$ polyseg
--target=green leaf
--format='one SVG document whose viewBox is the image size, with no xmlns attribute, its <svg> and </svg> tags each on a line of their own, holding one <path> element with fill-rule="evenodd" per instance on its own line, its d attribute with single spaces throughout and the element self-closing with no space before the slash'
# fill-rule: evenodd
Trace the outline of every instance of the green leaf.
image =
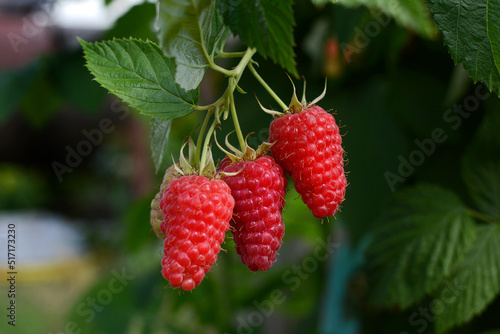
<svg viewBox="0 0 500 334">
<path fill-rule="evenodd" d="M 500 72 L 500 2 L 496 1 L 488 1 L 487 21 L 487 25 L 488 37 L 492 50 L 494 61 L 498 72 Z"/>
<path fill-rule="evenodd" d="M 497 225 L 489 224 L 489 225 L 477 227 L 477 239 L 467 254 L 464 260 L 454 273 L 450 277 L 447 284 L 444 285 L 435 293 L 436 299 L 441 300 L 446 304 L 441 313 L 437 314 L 435 324 L 437 333 L 442 333 L 455 326 L 466 322 L 476 315 L 482 312 L 487 306 L 500 292 L 500 227 Z"/>
<path fill-rule="evenodd" d="M 169 158 L 167 150 L 168 141 L 171 128 L 172 121 L 170 120 L 163 121 L 157 118 L 153 118 L 151 122 L 151 147 L 152 155 L 155 167 L 157 173 L 160 168 L 165 167 L 166 162 Z"/>
<path fill-rule="evenodd" d="M 158 36 L 161 47 L 168 57 L 174 58 L 177 65 L 177 70 L 175 78 L 177 83 L 185 89 L 190 90 L 198 87 L 208 66 L 207 56 L 211 56 L 218 42 L 223 36 L 227 37 L 221 17 L 215 9 L 215 1 L 205 0 L 159 0 L 158 5 L 158 18 L 157 16 Z"/>
<path fill-rule="evenodd" d="M 491 112 L 485 116 L 473 140 L 465 153 L 462 163 L 462 173 L 470 195 L 479 210 L 496 221 L 500 221 L 500 157 L 498 153 L 500 150 L 500 134 L 498 130 L 500 127 L 500 114 L 497 112 Z"/>
<path fill-rule="evenodd" d="M 394 18 L 397 23 L 414 30 L 424 37 L 430 38 L 435 35 L 436 30 L 427 7 L 422 0 L 413 1 L 401 0 L 312 0 L 317 5 L 328 3 L 340 4 L 349 7 L 356 7 L 361 5 L 365 5 L 369 8 L 375 8 Z"/>
<path fill-rule="evenodd" d="M 372 294 L 372 299 L 377 303 L 389 305 L 398 305 L 403 308 L 408 307 L 436 288 L 446 276 L 450 274 L 464 257 L 468 249 L 472 244 L 475 237 L 474 221 L 466 213 L 466 208 L 453 193 L 438 186 L 420 185 L 399 193 L 380 221 L 381 228 L 368 252 L 368 260 L 370 277 L 373 281 Z"/>
<path fill-rule="evenodd" d="M 293 48 L 295 45 L 293 33 L 294 20 L 291 0 L 247 0 L 243 1 L 225 0 L 219 1 L 219 9 L 224 18 L 224 22 L 229 26 L 234 34 L 239 36 L 244 43 L 252 47 L 255 47 L 262 56 L 267 57 L 282 66 L 293 75 L 297 77 L 297 71 L 295 65 Z"/>
<path fill-rule="evenodd" d="M 430 0 L 430 7 L 437 25 L 443 35 L 444 43 L 448 46 L 448 50 L 455 63 L 463 62 L 464 68 L 469 71 L 471 77 L 475 82 L 483 81 L 489 89 L 500 95 L 500 67 L 499 32 L 500 4 L 487 0 L 462 0 L 458 2 L 454 0 Z"/>
<path fill-rule="evenodd" d="M 80 40 L 84 50 L 87 66 L 98 82 L 104 87 L 142 113 L 165 120 L 178 118 L 186 115 L 194 111 L 199 95 L 199 90 L 184 91 L 174 80 L 175 64 L 174 60 L 165 57 L 157 45 L 152 42 L 133 39 L 117 39 L 110 41 L 95 43 L 90 43 Z"/>
</svg>

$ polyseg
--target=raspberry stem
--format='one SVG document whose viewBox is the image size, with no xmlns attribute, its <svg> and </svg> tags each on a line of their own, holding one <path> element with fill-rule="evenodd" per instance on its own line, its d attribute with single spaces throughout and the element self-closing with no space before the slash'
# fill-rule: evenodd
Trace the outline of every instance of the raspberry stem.
<svg viewBox="0 0 500 334">
<path fill-rule="evenodd" d="M 205 141 L 203 147 L 200 163 L 199 175 L 202 175 L 204 168 L 207 163 L 207 154 L 210 142 L 211 136 L 212 136 L 215 129 L 218 124 L 217 118 L 215 118 L 212 123 L 205 137 Z"/>
<path fill-rule="evenodd" d="M 201 144 L 202 146 L 203 136 L 204 134 L 210 118 L 213 113 L 213 107 L 211 110 L 210 108 L 206 114 L 204 121 L 199 133 L 197 141 L 195 158 L 195 162 L 198 166 L 200 162 Z"/>
<path fill-rule="evenodd" d="M 222 107 L 228 103 L 233 95 L 239 81 L 243 72 L 250 62 L 253 55 L 257 50 L 253 48 L 247 48 L 242 58 L 237 66 L 232 70 L 227 70 L 215 64 L 212 59 L 208 54 L 205 48 L 202 44 L 205 54 L 209 60 L 209 65 L 212 69 L 221 73 L 229 77 L 229 86 L 221 97 L 215 102 L 209 105 L 201 106 L 196 106 L 196 110 L 208 110 L 214 107 Z M 231 80 L 235 80 L 233 85 L 231 85 Z"/>
<path fill-rule="evenodd" d="M 237 115 L 235 103 L 233 94 L 230 94 L 229 99 L 230 99 L 229 104 L 230 102 L 230 109 L 235 129 L 238 139 L 240 147 L 242 152 L 245 152 L 246 144 L 245 145 L 245 140 L 240 127 Z M 230 85 L 230 90 L 234 90 L 233 85 L 234 87 L 237 85 L 236 78 L 231 78 L 229 85 Z"/>
<path fill-rule="evenodd" d="M 243 134 L 242 134 L 237 115 L 234 98 L 234 92 L 238 87 L 238 83 L 245 69 L 250 63 L 252 60 L 252 56 L 256 53 L 256 48 L 249 48 L 243 53 L 227 53 L 221 52 L 222 57 L 235 57 L 242 56 L 241 60 L 233 70 L 227 70 L 215 64 L 212 57 L 209 56 L 204 45 L 202 45 L 203 50 L 211 68 L 229 77 L 228 82 L 228 87 L 222 96 L 217 101 L 210 105 L 204 106 L 197 106 L 197 110 L 212 110 L 216 109 L 215 119 L 206 136 L 205 142 L 202 150 L 202 154 L 200 162 L 200 168 L 203 169 L 204 165 L 209 142 L 216 125 L 220 123 L 219 109 L 226 109 L 228 108 L 231 113 L 241 149 L 244 151 L 246 146 Z M 198 140 L 198 147 L 200 147 L 201 141 L 202 132 L 200 132 L 200 137 Z"/>
<path fill-rule="evenodd" d="M 248 66 L 250 70 L 254 76 L 259 82 L 267 91 L 280 106 L 284 111 L 289 109 L 288 107 L 278 96 L 270 87 L 258 73 L 252 63 L 251 61 L 248 65 Z"/>
<path fill-rule="evenodd" d="M 240 57 L 240 58 L 244 56 L 245 54 L 245 52 L 222 52 L 224 51 L 220 52 L 219 53 L 217 56 L 219 58 L 236 58 Z"/>
</svg>

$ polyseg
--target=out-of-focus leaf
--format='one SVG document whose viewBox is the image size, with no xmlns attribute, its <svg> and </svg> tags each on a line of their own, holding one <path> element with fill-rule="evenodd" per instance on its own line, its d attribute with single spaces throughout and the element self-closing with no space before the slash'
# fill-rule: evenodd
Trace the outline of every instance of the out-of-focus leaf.
<svg viewBox="0 0 500 334">
<path fill-rule="evenodd" d="M 487 225 L 482 225 L 477 227 L 477 238 L 470 250 L 468 251 L 464 260 L 457 269 L 447 280 L 451 283 L 453 288 L 450 288 L 450 284 L 446 284 L 436 291 L 436 298 L 442 299 L 445 295 L 447 303 L 442 312 L 436 315 L 436 321 L 435 325 L 437 333 L 443 333 L 453 327 L 464 323 L 483 311 L 493 300 L 500 292 L 500 228 L 498 225 L 491 224 Z"/>
<path fill-rule="evenodd" d="M 137 201 L 128 209 L 123 220 L 126 222 L 125 237 L 125 246 L 129 252 L 137 252 L 140 248 L 146 244 L 152 243 L 156 237 L 154 233 L 147 233 L 152 229 L 149 223 L 151 206 L 151 198 L 146 198 Z"/>
<path fill-rule="evenodd" d="M 156 7 L 154 3 L 145 2 L 130 8 L 130 10 L 119 18 L 111 29 L 107 31 L 103 40 L 106 40 L 116 38 L 128 38 L 133 37 L 138 39 L 156 41 L 156 36 L 154 32 L 154 21 L 156 17 Z"/>
<path fill-rule="evenodd" d="M 477 207 L 482 213 L 487 215 L 496 221 L 500 220 L 500 158 L 499 154 L 500 150 L 500 113 L 496 110 L 489 113 L 485 116 L 479 129 L 475 137 L 467 150 L 463 160 L 463 177 L 469 190 L 469 194 L 474 201 Z"/>
<path fill-rule="evenodd" d="M 368 261 L 370 274 L 373 284 L 371 291 L 372 301 L 389 306 L 398 305 L 405 308 L 411 305 L 436 288 L 446 276 L 450 274 L 462 260 L 475 239 L 475 227 L 474 222 L 467 214 L 467 209 L 453 193 L 438 186 L 420 185 L 399 193 L 379 221 L 380 229 L 372 243 L 368 253 Z"/>
<path fill-rule="evenodd" d="M 434 36 L 436 29 L 424 1 L 420 0 L 409 1 L 403 0 L 313 0 L 314 4 L 321 5 L 327 3 L 331 3 L 338 4 L 350 7 L 357 7 L 362 5 L 382 11 L 386 15 L 392 16 L 398 23 L 411 29 L 414 30 L 424 37 L 430 38 Z"/>
<path fill-rule="evenodd" d="M 39 65 L 37 62 L 22 69 L 3 72 L 0 73 L 0 122 L 3 122 L 18 106 L 21 101 L 24 94 L 35 78 L 36 74 L 39 70 Z"/>
<path fill-rule="evenodd" d="M 54 78 L 55 88 L 68 103 L 73 106 L 84 112 L 90 113 L 94 114 L 98 112 L 107 94 L 106 90 L 100 87 L 98 83 L 92 80 L 92 76 L 85 67 L 84 59 L 80 50 L 80 52 L 62 54 L 51 60 L 51 66 L 52 74 Z"/>
<path fill-rule="evenodd" d="M 20 104 L 21 110 L 33 127 L 41 127 L 57 113 L 61 105 L 62 99 L 54 84 L 54 83 L 47 70 L 46 69 L 39 72 L 34 80 L 25 93 Z"/>
</svg>

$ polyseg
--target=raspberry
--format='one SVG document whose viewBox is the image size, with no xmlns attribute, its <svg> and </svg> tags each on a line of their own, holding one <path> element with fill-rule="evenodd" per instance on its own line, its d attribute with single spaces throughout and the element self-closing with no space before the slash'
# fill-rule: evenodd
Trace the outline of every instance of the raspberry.
<svg viewBox="0 0 500 334">
<path fill-rule="evenodd" d="M 181 176 L 175 169 L 175 165 L 171 165 L 166 171 L 161 184 L 160 190 L 156 195 L 152 201 L 151 206 L 151 211 L 150 215 L 151 219 L 150 222 L 153 229 L 157 236 L 162 239 L 165 239 L 165 234 L 160 227 L 163 221 L 163 213 L 160 208 L 160 204 L 161 200 L 163 194 L 167 188 L 170 181 L 177 177 Z"/>
<path fill-rule="evenodd" d="M 222 177 L 230 188 L 235 201 L 234 213 L 231 222 L 231 231 L 234 237 L 237 252 L 240 256 L 242 262 L 252 271 L 267 271 L 276 260 L 276 252 L 280 247 L 284 232 L 284 224 L 282 220 L 282 210 L 284 206 L 285 191 L 287 182 L 282 169 L 271 156 L 264 156 L 252 161 L 245 161 L 233 162 L 227 157 L 222 160 L 219 171 L 229 173 L 241 172 L 235 175 Z"/>
<path fill-rule="evenodd" d="M 161 225 L 161 229 L 166 235 L 164 243 L 164 256 L 162 262 L 162 274 L 170 283 L 174 287 L 178 287 L 188 291 L 198 286 L 217 258 L 221 244 L 229 227 L 229 222 L 235 202 L 226 183 L 220 180 L 209 180 L 206 176 L 191 175 L 179 177 L 171 181 L 163 195 L 160 206 L 166 219 Z"/>
<path fill-rule="evenodd" d="M 290 174 L 295 184 L 295 188 L 315 217 L 321 218 L 335 214 L 344 198 L 347 183 L 344 172 L 343 150 L 341 144 L 341 137 L 333 116 L 318 106 L 313 106 L 297 113 L 292 112 L 276 119 L 270 125 L 270 142 L 275 142 L 270 150 L 278 163 L 282 166 L 286 173 Z"/>
</svg>

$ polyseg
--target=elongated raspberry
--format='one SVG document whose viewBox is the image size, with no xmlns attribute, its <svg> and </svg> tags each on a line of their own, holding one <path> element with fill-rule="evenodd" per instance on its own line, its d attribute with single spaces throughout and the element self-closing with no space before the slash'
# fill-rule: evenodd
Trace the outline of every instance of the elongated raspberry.
<svg viewBox="0 0 500 334">
<path fill-rule="evenodd" d="M 161 199 L 171 180 L 181 175 L 175 170 L 175 165 L 171 165 L 166 171 L 161 184 L 160 189 L 152 201 L 151 205 L 150 220 L 151 225 L 153 230 L 158 237 L 165 240 L 165 234 L 160 227 L 164 220 L 163 217 L 163 213 L 160 206 Z"/>
<path fill-rule="evenodd" d="M 272 122 L 270 128 L 270 142 L 275 143 L 270 149 L 276 160 L 292 178 L 295 184 L 295 188 L 315 217 L 321 218 L 335 214 L 344 198 L 347 183 L 344 172 L 343 150 L 341 144 L 341 137 L 333 116 L 318 106 L 313 106 L 296 113 L 288 113 Z"/>
<path fill-rule="evenodd" d="M 220 180 L 209 180 L 206 176 L 191 175 L 177 178 L 171 181 L 163 195 L 160 206 L 163 212 L 165 219 L 160 228 L 166 235 L 164 243 L 164 256 L 162 262 L 162 274 L 170 283 L 174 287 L 179 287 L 188 291 L 198 286 L 215 261 L 226 232 L 229 228 L 229 224 L 234 206 L 234 201 L 229 188 L 225 182 Z"/>
<path fill-rule="evenodd" d="M 282 169 L 271 156 L 264 156 L 252 161 L 245 161 L 233 162 L 226 157 L 221 163 L 219 171 L 229 173 L 241 172 L 235 175 L 223 177 L 227 183 L 235 200 L 235 204 L 231 228 L 237 252 L 240 256 L 242 262 L 252 271 L 267 271 L 276 260 L 276 252 L 280 248 L 284 232 L 284 224 L 282 218 L 282 211 L 284 204 L 285 191 L 287 182 Z"/>
</svg>

